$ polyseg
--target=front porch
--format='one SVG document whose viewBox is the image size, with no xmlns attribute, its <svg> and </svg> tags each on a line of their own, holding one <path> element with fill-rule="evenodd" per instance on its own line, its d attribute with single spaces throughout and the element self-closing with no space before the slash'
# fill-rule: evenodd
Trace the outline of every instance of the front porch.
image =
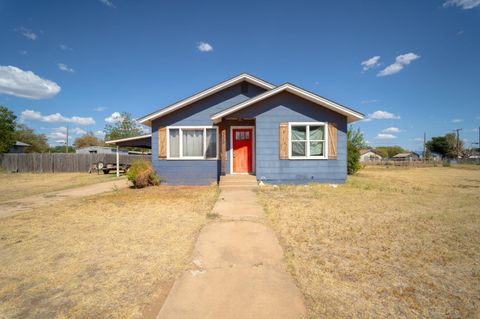
<svg viewBox="0 0 480 319">
<path fill-rule="evenodd" d="M 244 119 L 231 118 L 227 119 L 224 119 L 217 124 L 219 128 L 219 138 L 220 142 L 219 146 L 220 176 L 237 175 L 250 175 L 254 176 L 256 173 L 256 160 L 255 156 L 256 150 L 256 140 L 255 119 Z"/>
</svg>

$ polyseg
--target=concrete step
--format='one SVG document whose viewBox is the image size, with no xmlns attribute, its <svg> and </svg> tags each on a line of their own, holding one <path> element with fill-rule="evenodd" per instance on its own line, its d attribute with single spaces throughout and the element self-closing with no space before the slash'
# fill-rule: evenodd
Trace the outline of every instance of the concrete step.
<svg viewBox="0 0 480 319">
<path fill-rule="evenodd" d="M 228 175 L 224 176 L 221 176 L 219 186 L 223 188 L 227 187 L 238 188 L 245 188 L 245 187 L 249 188 L 256 187 L 258 186 L 256 178 L 256 176 L 250 175 Z"/>
<path fill-rule="evenodd" d="M 243 180 L 241 181 L 250 180 L 256 181 L 256 176 L 254 175 L 224 175 L 226 176 L 221 176 L 220 179 L 222 181 L 229 181 L 233 180 L 238 181 Z"/>
</svg>

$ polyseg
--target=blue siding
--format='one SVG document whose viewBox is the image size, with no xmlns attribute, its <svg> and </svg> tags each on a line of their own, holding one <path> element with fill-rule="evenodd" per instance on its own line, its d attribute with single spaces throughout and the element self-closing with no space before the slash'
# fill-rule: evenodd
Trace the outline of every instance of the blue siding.
<svg viewBox="0 0 480 319">
<path fill-rule="evenodd" d="M 256 173 L 257 179 L 275 183 L 306 183 L 311 182 L 334 183 L 344 183 L 347 175 L 346 158 L 346 143 L 347 121 L 346 117 L 289 93 L 284 92 L 249 107 L 230 116 L 235 117 L 256 118 Z M 302 122 L 304 121 L 336 122 L 338 127 L 337 140 L 337 160 L 279 160 L 279 126 L 281 122 Z"/>
<path fill-rule="evenodd" d="M 152 163 L 162 181 L 173 184 L 205 185 L 217 181 L 220 174 L 220 160 L 158 160 L 158 128 L 161 127 L 178 125 L 193 126 L 207 126 L 212 125 L 212 121 L 210 117 L 214 114 L 266 91 L 263 89 L 248 83 L 248 89 L 246 93 L 242 94 L 241 89 L 241 84 L 235 85 L 177 111 L 171 113 L 152 122 Z M 230 164 L 227 163 L 227 170 Z"/>
</svg>

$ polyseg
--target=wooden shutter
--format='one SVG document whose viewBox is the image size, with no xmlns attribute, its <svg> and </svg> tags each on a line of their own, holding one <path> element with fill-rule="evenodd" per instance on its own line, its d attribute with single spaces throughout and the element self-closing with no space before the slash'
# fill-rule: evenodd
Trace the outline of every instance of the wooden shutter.
<svg viewBox="0 0 480 319">
<path fill-rule="evenodd" d="M 166 159 L 167 155 L 167 152 L 166 147 L 167 147 L 166 143 L 167 135 L 166 136 L 167 131 L 165 127 L 162 127 L 158 129 L 158 158 L 161 159 Z"/>
<path fill-rule="evenodd" d="M 329 123 L 328 126 L 328 140 L 329 138 L 328 147 L 328 159 L 337 159 L 337 124 L 335 123 Z"/>
<path fill-rule="evenodd" d="M 288 123 L 280 123 L 280 134 L 279 139 L 280 143 L 279 148 L 280 160 L 284 160 L 288 159 Z"/>
</svg>

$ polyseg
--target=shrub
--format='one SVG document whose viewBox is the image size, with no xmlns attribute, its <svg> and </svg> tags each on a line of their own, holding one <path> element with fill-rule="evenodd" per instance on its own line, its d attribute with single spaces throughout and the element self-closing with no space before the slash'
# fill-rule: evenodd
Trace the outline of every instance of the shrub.
<svg viewBox="0 0 480 319">
<path fill-rule="evenodd" d="M 363 137 L 363 135 L 359 129 L 355 131 L 350 127 L 347 132 L 347 171 L 349 175 L 356 173 L 361 167 L 360 160 L 360 149 L 366 147 Z"/>
<path fill-rule="evenodd" d="M 128 180 L 132 182 L 135 188 L 142 188 L 148 186 L 159 185 L 160 181 L 155 172 L 150 162 L 145 160 L 136 160 L 132 162 L 132 164 L 126 174 Z"/>
<path fill-rule="evenodd" d="M 450 161 L 448 160 L 444 160 L 442 164 L 443 167 L 450 167 L 451 165 Z"/>
</svg>

